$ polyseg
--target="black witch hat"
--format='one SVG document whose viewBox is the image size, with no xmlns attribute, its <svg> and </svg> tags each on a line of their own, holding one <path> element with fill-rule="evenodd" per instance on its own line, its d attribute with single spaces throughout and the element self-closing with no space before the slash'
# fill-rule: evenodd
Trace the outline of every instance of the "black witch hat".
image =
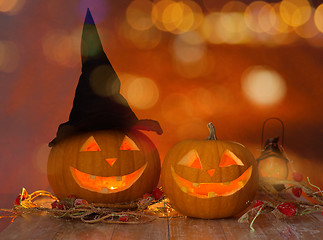
<svg viewBox="0 0 323 240">
<path fill-rule="evenodd" d="M 161 135 L 162 131 L 158 122 L 153 120 L 139 120 L 131 109 L 126 100 L 120 93 L 120 81 L 104 51 L 92 16 L 88 8 L 84 23 L 81 44 L 82 72 L 76 90 L 72 109 L 68 121 L 60 125 L 58 129 L 56 138 L 49 143 L 50 147 L 65 138 L 82 132 L 100 130 L 113 129 L 128 130 L 133 129 L 154 131 Z"/>
</svg>

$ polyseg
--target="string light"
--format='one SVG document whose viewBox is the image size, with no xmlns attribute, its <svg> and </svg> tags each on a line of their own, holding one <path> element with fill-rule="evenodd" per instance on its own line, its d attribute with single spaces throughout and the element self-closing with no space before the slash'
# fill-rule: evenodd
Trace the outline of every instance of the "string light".
<svg viewBox="0 0 323 240">
<path fill-rule="evenodd" d="M 255 43 L 259 42 L 268 45 L 284 45 L 289 44 L 298 39 L 312 39 L 317 37 L 319 31 L 323 32 L 323 26 L 320 20 L 323 15 L 323 3 L 315 9 L 312 7 L 308 0 L 286 0 L 276 3 L 268 3 L 264 1 L 255 1 L 247 5 L 240 1 L 230 1 L 221 6 L 221 3 L 212 3 L 208 0 L 204 0 L 204 6 L 208 9 L 208 13 L 203 13 L 202 9 L 196 2 L 188 0 L 177 1 L 171 0 L 157 0 L 153 2 L 140 1 L 138 0 L 131 3 L 127 10 L 127 20 L 134 28 L 149 27 L 153 24 L 158 30 L 175 34 L 180 34 L 198 29 L 201 33 L 205 40 L 212 44 L 242 44 Z M 149 20 L 149 12 L 151 8 L 151 15 Z M 140 17 L 135 17 L 140 13 L 142 13 Z M 318 45 L 313 43 L 314 46 Z"/>
</svg>

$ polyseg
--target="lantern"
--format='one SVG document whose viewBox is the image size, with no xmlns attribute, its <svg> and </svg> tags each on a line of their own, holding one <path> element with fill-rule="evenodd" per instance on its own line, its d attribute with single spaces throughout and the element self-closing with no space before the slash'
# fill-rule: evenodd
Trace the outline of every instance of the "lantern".
<svg viewBox="0 0 323 240">
<path fill-rule="evenodd" d="M 260 155 L 257 159 L 259 174 L 259 176 L 264 178 L 267 177 L 278 178 L 283 179 L 287 179 L 288 175 L 288 160 L 284 155 L 278 143 L 279 141 L 279 137 L 274 137 L 276 138 L 269 138 L 266 142 L 263 150 Z"/>
<path fill-rule="evenodd" d="M 288 161 L 287 157 L 283 153 L 282 146 L 279 145 L 279 137 L 275 137 L 273 138 L 269 138 L 266 142 L 260 156 L 257 159 L 258 168 L 259 172 L 259 176 L 262 178 L 274 178 L 287 179 L 288 175 Z M 269 118 L 263 123 L 262 134 L 262 140 L 263 142 L 263 137 L 265 125 L 269 120 L 275 120 L 279 121 L 282 127 L 282 139 L 284 136 L 284 125 L 282 121 L 278 118 Z"/>
<path fill-rule="evenodd" d="M 186 140 L 178 143 L 168 152 L 163 162 L 161 180 L 165 195 L 169 198 L 170 202 L 175 209 L 186 216 L 201 218 L 220 218 L 232 216 L 242 211 L 248 206 L 248 202 L 252 200 L 257 190 L 258 182 L 258 174 L 256 161 L 251 153 L 242 144 L 231 141 L 218 140 L 215 135 L 214 127 L 211 122 L 209 125 L 210 135 L 207 140 Z"/>
</svg>

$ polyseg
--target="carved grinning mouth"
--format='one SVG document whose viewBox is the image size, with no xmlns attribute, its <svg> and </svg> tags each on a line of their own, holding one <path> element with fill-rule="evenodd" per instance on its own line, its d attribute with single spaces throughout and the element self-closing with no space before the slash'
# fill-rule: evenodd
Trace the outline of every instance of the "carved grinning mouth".
<svg viewBox="0 0 323 240">
<path fill-rule="evenodd" d="M 119 192 L 125 190 L 129 188 L 137 181 L 144 171 L 147 165 L 147 163 L 137 170 L 127 175 L 106 177 L 96 176 L 82 172 L 72 167 L 70 167 L 71 172 L 73 177 L 75 181 L 80 187 L 90 191 L 106 194 Z"/>
<path fill-rule="evenodd" d="M 172 175 L 175 180 L 176 184 L 179 186 L 182 191 L 196 197 L 203 198 L 210 198 L 218 196 L 228 196 L 233 194 L 243 188 L 249 180 L 251 176 L 252 170 L 252 165 L 246 171 L 239 176 L 239 177 L 232 181 L 219 183 L 194 183 L 187 180 L 179 176 L 172 167 L 171 169 Z"/>
</svg>

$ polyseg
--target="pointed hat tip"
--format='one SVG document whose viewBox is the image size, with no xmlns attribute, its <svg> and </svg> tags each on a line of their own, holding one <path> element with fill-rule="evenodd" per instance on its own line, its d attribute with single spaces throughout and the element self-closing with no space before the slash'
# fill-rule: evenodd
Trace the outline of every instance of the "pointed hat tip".
<svg viewBox="0 0 323 240">
<path fill-rule="evenodd" d="M 93 18 L 89 9 L 88 7 L 87 10 L 87 11 L 84 23 L 85 24 L 95 25 Z"/>
</svg>

